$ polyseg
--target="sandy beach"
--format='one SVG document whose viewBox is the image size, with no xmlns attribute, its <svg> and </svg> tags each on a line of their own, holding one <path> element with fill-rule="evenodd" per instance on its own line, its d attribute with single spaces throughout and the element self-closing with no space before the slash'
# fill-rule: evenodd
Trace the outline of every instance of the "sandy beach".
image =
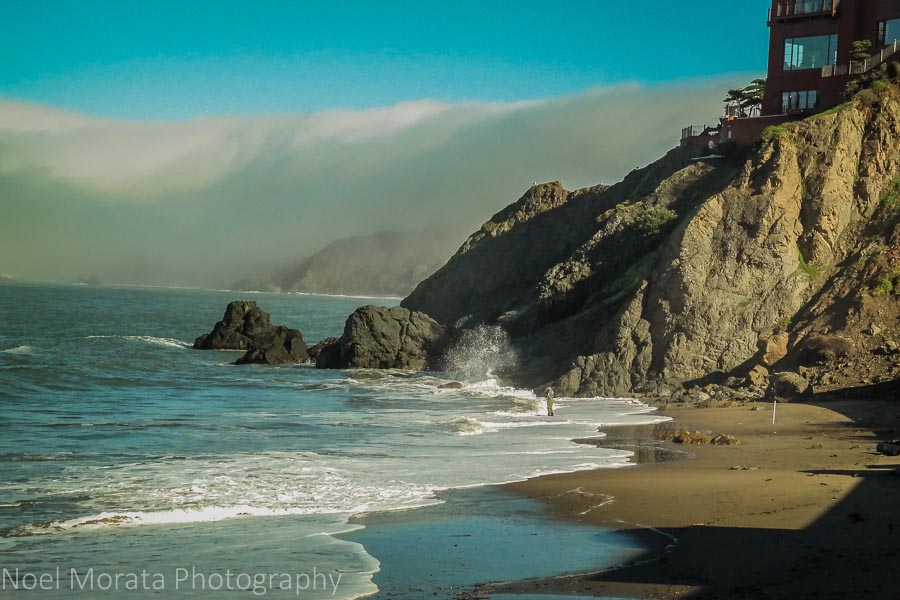
<svg viewBox="0 0 900 600">
<path fill-rule="evenodd" d="M 691 453 L 692 458 L 666 463 L 642 464 L 631 468 L 553 475 L 507 486 L 510 490 L 548 502 L 552 510 L 568 519 L 614 527 L 645 540 L 651 548 L 620 568 L 591 574 L 486 585 L 477 593 L 526 593 L 647 598 L 897 598 L 896 575 L 900 553 L 897 542 L 900 458 L 883 456 L 875 451 L 877 441 L 900 438 L 900 420 L 889 406 L 892 397 L 881 400 L 830 401 L 813 404 L 779 404 L 774 427 L 771 404 L 752 404 L 723 408 L 667 408 L 662 410 L 684 429 L 733 434 L 743 443 L 735 446 L 666 446 Z"/>
</svg>

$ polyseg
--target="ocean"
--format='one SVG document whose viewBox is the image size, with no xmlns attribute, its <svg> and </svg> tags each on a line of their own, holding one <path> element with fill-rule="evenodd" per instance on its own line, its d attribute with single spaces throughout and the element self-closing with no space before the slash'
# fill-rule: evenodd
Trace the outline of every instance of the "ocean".
<svg viewBox="0 0 900 600">
<path fill-rule="evenodd" d="M 552 530 L 555 545 L 580 547 L 560 561 L 540 559 L 521 576 L 536 576 L 535 569 L 586 568 L 617 560 L 631 542 L 577 525 L 541 521 L 540 507 L 483 492 L 485 486 L 559 472 L 629 466 L 630 452 L 572 443 L 571 439 L 602 436 L 599 428 L 661 421 L 650 408 L 630 399 L 556 399 L 556 418 L 545 417 L 545 402 L 528 391 L 501 386 L 491 372 L 500 362 L 515 360 L 494 331 L 468 339 L 451 374 L 413 374 L 396 371 L 322 371 L 303 364 L 279 367 L 232 365 L 239 352 L 190 350 L 192 339 L 210 330 L 231 299 L 252 299 L 272 315 L 272 322 L 299 328 L 309 344 L 341 332 L 346 316 L 363 303 L 394 304 L 396 300 L 109 286 L 0 284 L 0 596 L 35 598 L 168 597 L 230 598 L 247 596 L 351 599 L 379 593 L 400 575 L 384 557 L 429 546 L 427 531 L 446 516 L 428 517 L 436 507 L 458 495 L 473 528 L 485 532 L 514 512 L 523 518 L 490 534 L 484 544 L 470 549 L 477 557 L 465 579 L 509 577 L 516 570 L 511 556 L 503 566 L 485 559 L 518 539 L 541 539 L 537 531 Z M 376 542 L 365 528 L 366 516 L 396 523 Z M 433 566 L 443 553 L 411 552 L 404 565 L 420 556 Z M 440 389 L 441 383 L 465 379 L 465 389 Z M 549 551 L 546 541 L 534 548 L 533 557 Z"/>
</svg>

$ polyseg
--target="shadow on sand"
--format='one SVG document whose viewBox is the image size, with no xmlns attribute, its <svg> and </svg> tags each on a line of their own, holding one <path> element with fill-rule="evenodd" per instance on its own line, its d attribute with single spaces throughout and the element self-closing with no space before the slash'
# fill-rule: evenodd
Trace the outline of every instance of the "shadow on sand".
<svg viewBox="0 0 900 600">
<path fill-rule="evenodd" d="M 900 489 L 900 471 L 893 465 L 849 470 L 812 470 L 807 473 L 837 475 L 860 480 L 840 502 L 805 529 L 797 530 L 696 526 L 661 530 L 679 541 L 676 547 L 661 558 L 649 552 L 629 566 L 588 576 L 583 582 L 595 594 L 602 594 L 609 583 L 621 592 L 622 584 L 632 584 L 643 589 L 648 585 L 657 586 L 661 595 L 683 598 L 856 598 L 879 599 L 900 598 Z M 900 438 L 900 381 L 880 384 L 816 395 L 811 403 L 842 413 L 853 421 L 847 428 L 866 428 L 872 433 L 856 437 L 860 443 L 875 445 L 878 440 Z M 857 409 L 859 400 L 879 400 L 884 402 L 883 415 Z"/>
</svg>

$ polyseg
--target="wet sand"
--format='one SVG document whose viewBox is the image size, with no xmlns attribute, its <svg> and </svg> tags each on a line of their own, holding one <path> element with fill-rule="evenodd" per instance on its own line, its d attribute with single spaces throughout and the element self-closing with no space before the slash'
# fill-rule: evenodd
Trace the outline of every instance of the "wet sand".
<svg viewBox="0 0 900 600">
<path fill-rule="evenodd" d="M 340 536 L 346 540 L 362 544 L 381 564 L 373 580 L 380 590 L 370 600 L 455 600 L 460 594 L 487 579 L 550 576 L 563 572 L 580 572 L 597 567 L 599 560 L 610 566 L 644 551 L 640 543 L 619 532 L 560 519 L 548 513 L 543 502 L 506 491 L 502 487 L 491 486 L 446 491 L 439 494 L 444 503 L 413 510 L 363 514 L 353 520 L 366 527 Z"/>
<path fill-rule="evenodd" d="M 571 520 L 614 527 L 644 540 L 650 548 L 624 567 L 585 575 L 553 577 L 481 586 L 474 597 L 491 597 L 498 594 L 542 594 L 646 598 L 899 598 L 896 581 L 900 567 L 900 458 L 879 455 L 875 450 L 877 441 L 900 438 L 900 424 L 893 396 L 879 400 L 838 401 L 819 404 L 778 404 L 776 425 L 772 426 L 772 404 L 751 404 L 726 408 L 674 408 L 663 411 L 683 428 L 736 435 L 743 443 L 738 446 L 664 446 L 673 450 L 690 452 L 694 457 L 676 462 L 643 464 L 621 470 L 604 470 L 549 476 L 507 486 L 510 491 L 547 502 L 554 513 Z"/>
</svg>

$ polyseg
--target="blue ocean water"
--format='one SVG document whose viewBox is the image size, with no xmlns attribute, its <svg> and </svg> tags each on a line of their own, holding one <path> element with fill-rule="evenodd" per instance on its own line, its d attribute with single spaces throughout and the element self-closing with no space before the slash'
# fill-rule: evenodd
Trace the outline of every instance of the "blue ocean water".
<svg viewBox="0 0 900 600">
<path fill-rule="evenodd" d="M 353 598 L 375 593 L 379 559 L 345 533 L 360 526 L 348 523 L 353 515 L 410 509 L 440 502 L 435 495 L 445 490 L 518 480 L 546 473 L 628 465 L 628 452 L 574 444 L 571 439 L 596 435 L 598 427 L 659 421 L 647 407 L 629 400 L 558 398 L 556 418 L 544 417 L 544 403 L 527 391 L 501 387 L 491 376 L 494 347 L 456 349 L 465 364 L 452 376 L 468 378 L 464 390 L 439 389 L 446 376 L 372 371 L 320 371 L 304 364 L 281 367 L 233 366 L 238 353 L 190 350 L 190 342 L 220 319 L 226 302 L 241 297 L 256 299 L 277 323 L 299 328 L 309 343 L 341 332 L 345 317 L 361 304 L 377 301 L 355 298 L 145 288 L 0 284 L 0 562 L 4 594 L 45 597 L 102 596 L 155 597 L 234 597 L 235 590 L 276 597 Z M 272 576 L 257 587 L 260 573 Z M 164 578 L 164 590 L 151 589 Z M 46 586 L 36 578 L 47 573 Z"/>
</svg>

